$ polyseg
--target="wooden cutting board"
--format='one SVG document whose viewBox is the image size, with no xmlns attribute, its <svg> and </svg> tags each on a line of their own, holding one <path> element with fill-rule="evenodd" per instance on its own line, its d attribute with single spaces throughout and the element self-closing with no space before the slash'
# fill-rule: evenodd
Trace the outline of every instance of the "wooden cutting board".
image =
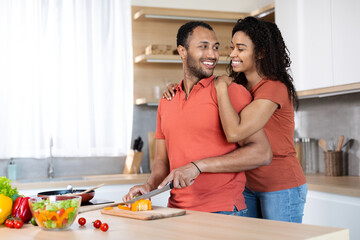
<svg viewBox="0 0 360 240">
<path fill-rule="evenodd" d="M 105 214 L 117 216 L 130 218 L 144 220 L 151 220 L 165 218 L 184 215 L 186 214 L 186 210 L 173 208 L 169 208 L 153 206 L 152 210 L 144 211 L 133 211 L 120 209 L 116 207 L 112 208 L 114 209 L 108 210 L 102 209 L 100 213 Z"/>
</svg>

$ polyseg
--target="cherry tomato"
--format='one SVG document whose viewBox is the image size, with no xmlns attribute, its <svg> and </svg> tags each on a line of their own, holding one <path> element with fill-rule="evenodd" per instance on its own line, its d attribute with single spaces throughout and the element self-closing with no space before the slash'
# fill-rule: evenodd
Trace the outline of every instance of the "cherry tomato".
<svg viewBox="0 0 360 240">
<path fill-rule="evenodd" d="M 14 228 L 14 220 L 7 219 L 5 222 L 5 226 L 7 226 L 9 228 Z"/>
<path fill-rule="evenodd" d="M 82 226 L 86 224 L 86 219 L 82 217 L 78 219 L 78 223 Z"/>
<path fill-rule="evenodd" d="M 23 221 L 21 219 L 18 219 L 14 220 L 14 227 L 17 229 L 21 228 L 23 225 Z"/>
<path fill-rule="evenodd" d="M 106 232 L 107 231 L 109 227 L 107 223 L 103 223 L 102 225 L 101 223 L 100 229 L 101 231 Z"/>
<path fill-rule="evenodd" d="M 93 222 L 93 226 L 96 228 L 100 228 L 100 227 L 102 223 L 100 220 L 96 220 Z"/>
</svg>

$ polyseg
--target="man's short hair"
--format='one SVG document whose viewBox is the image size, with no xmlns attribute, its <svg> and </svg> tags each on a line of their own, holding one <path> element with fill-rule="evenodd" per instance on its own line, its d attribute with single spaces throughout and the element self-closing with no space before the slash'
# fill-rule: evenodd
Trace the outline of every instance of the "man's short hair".
<svg viewBox="0 0 360 240">
<path fill-rule="evenodd" d="M 192 35 L 193 31 L 195 28 L 200 26 L 208 29 L 212 31 L 213 31 L 213 28 L 208 24 L 204 22 L 198 21 L 190 21 L 181 26 L 178 31 L 177 36 L 177 46 L 181 45 L 187 49 L 188 49 L 188 37 Z"/>
</svg>

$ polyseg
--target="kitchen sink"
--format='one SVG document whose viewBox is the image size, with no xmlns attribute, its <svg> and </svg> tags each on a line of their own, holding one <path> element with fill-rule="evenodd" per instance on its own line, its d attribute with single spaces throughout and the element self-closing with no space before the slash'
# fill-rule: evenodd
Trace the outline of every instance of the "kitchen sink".
<svg viewBox="0 0 360 240">
<path fill-rule="evenodd" d="M 65 177 L 49 178 L 45 178 L 37 179 L 39 178 L 33 179 L 34 178 L 28 179 L 21 179 L 17 180 L 17 182 L 22 183 L 26 183 L 43 182 L 51 182 L 68 181 L 73 181 L 84 180 L 84 177 L 78 176 L 80 177 Z"/>
</svg>

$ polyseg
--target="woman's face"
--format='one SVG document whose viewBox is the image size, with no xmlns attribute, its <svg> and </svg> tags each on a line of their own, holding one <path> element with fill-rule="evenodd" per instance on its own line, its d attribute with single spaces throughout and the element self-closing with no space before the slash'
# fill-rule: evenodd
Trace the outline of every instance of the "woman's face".
<svg viewBox="0 0 360 240">
<path fill-rule="evenodd" d="M 232 61 L 232 67 L 235 73 L 236 72 L 242 72 L 246 75 L 256 72 L 255 54 L 254 49 L 254 45 L 252 41 L 248 35 L 241 31 L 237 31 L 234 35 L 232 39 L 232 44 L 231 48 L 230 57 Z"/>
</svg>

